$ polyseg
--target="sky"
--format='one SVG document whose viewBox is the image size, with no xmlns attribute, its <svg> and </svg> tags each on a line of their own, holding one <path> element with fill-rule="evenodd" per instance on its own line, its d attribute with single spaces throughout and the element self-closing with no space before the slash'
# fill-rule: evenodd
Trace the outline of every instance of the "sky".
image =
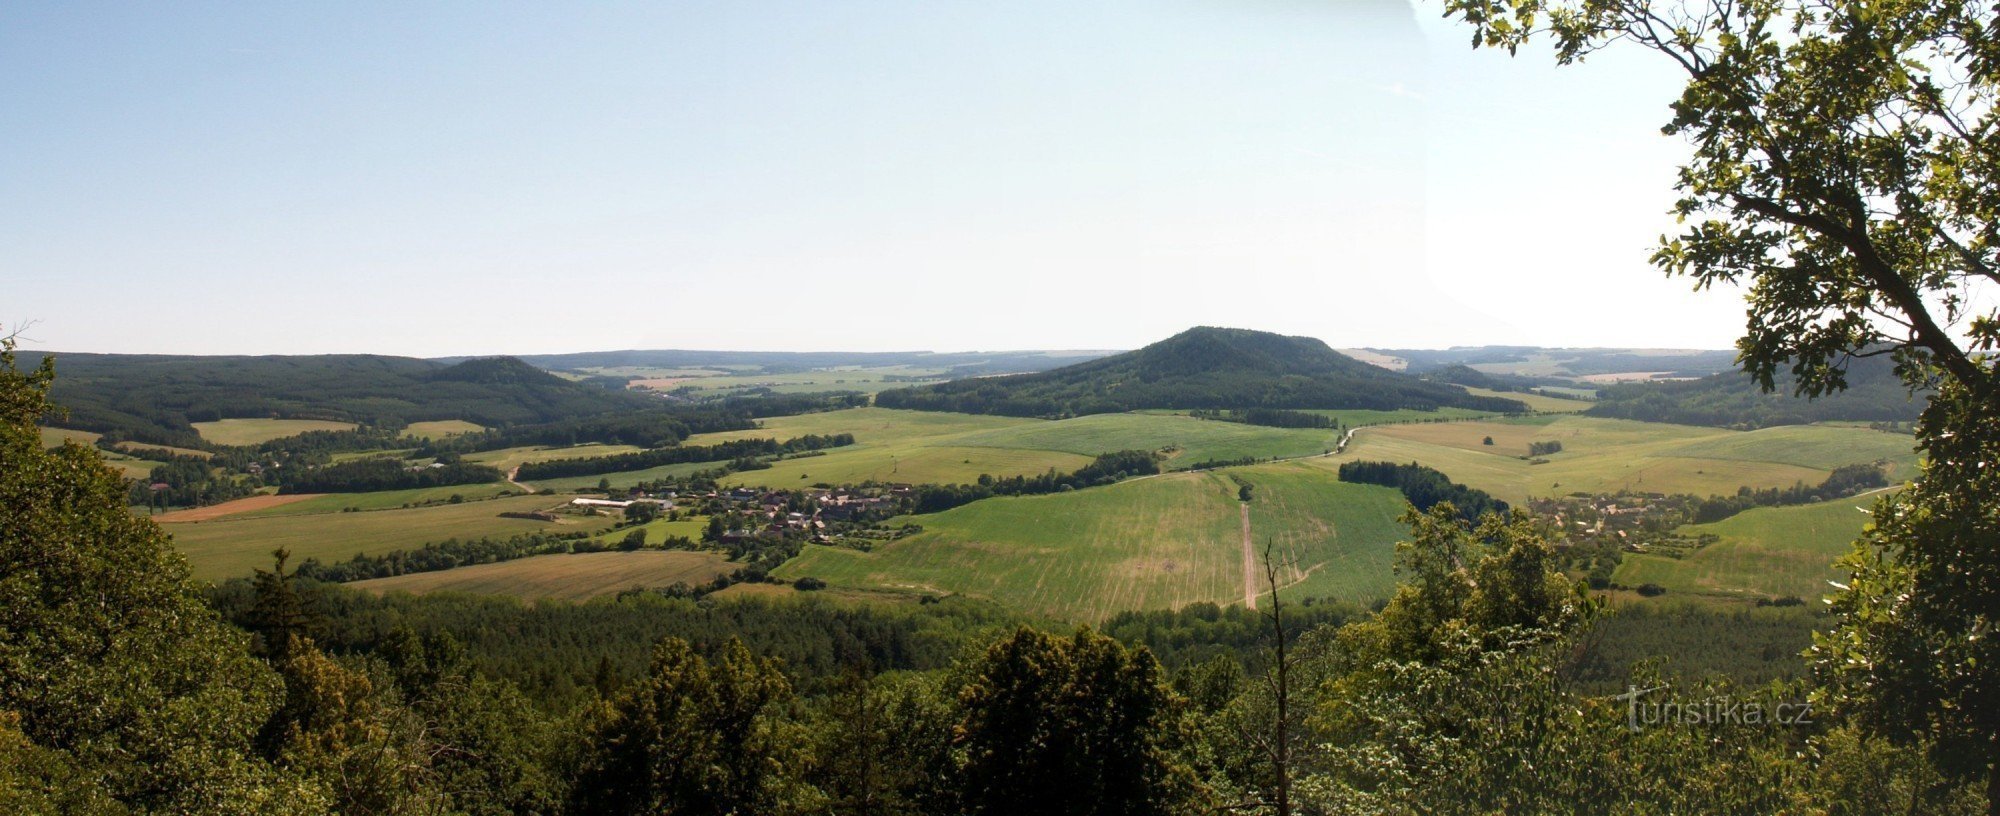
<svg viewBox="0 0 2000 816">
<path fill-rule="evenodd" d="M 1742 295 L 1666 278 L 1645 260 L 1670 220 L 1673 174 L 1687 147 L 1659 133 L 1680 83 L 1669 66 L 1640 53 L 1610 53 L 1561 69 L 1544 53 L 1471 50 L 1470 31 L 1429 0 L 1154 0 L 943 2 L 729 0 L 619 4 L 409 3 L 162 4 L 10 3 L 0 6 L 0 326 L 32 321 L 27 348 L 136 353 L 376 353 L 430 356 L 653 348 L 859 350 L 1130 349 L 1200 324 L 1316 336 L 1337 347 L 1437 347 L 1484 344 L 1727 348 L 1742 329 Z"/>
</svg>

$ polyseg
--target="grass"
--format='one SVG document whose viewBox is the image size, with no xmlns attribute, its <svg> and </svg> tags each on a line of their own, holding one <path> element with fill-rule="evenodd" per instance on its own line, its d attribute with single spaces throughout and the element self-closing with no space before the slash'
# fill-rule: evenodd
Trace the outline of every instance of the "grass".
<svg viewBox="0 0 2000 816">
<path fill-rule="evenodd" d="M 354 423 L 317 420 L 250 418 L 240 418 L 206 422 L 191 423 L 202 438 L 217 444 L 237 446 L 252 445 L 316 430 L 349 430 L 357 427 Z"/>
<path fill-rule="evenodd" d="M 1253 546 L 1261 560 L 1265 544 L 1272 544 L 1280 562 L 1297 561 L 1298 569 L 1287 570 L 1281 580 L 1284 597 L 1335 598 L 1364 604 L 1394 593 L 1394 543 L 1408 537 L 1408 528 L 1395 520 L 1408 508 L 1403 496 L 1394 489 L 1343 483 L 1330 479 L 1326 470 L 1300 463 L 1276 463 L 1225 471 L 1253 484 L 1251 519 Z"/>
<path fill-rule="evenodd" d="M 1710 598 L 1746 599 L 1794 596 L 1813 601 L 1830 592 L 1827 582 L 1844 578 L 1832 565 L 1850 546 L 1871 520 L 1867 513 L 1880 493 L 1810 505 L 1751 509 L 1719 522 L 1683 527 L 1684 534 L 1715 533 L 1721 540 L 1679 559 L 1648 553 L 1627 553 L 1613 579 L 1630 587 L 1652 582 L 1668 589 L 1668 596 L 1692 595 Z"/>
<path fill-rule="evenodd" d="M 706 518 L 692 518 L 672 521 L 661 518 L 636 527 L 630 527 L 607 531 L 593 539 L 607 545 L 613 545 L 625 538 L 634 530 L 645 530 L 646 540 L 649 545 L 658 545 L 670 536 L 680 536 L 695 541 L 699 541 L 706 525 Z"/>
<path fill-rule="evenodd" d="M 411 422 L 404 430 L 404 436 L 427 440 L 467 433 L 473 433 L 485 430 L 484 426 L 464 420 L 439 420 L 435 421 Z"/>
<path fill-rule="evenodd" d="M 612 445 L 591 443 L 573 446 L 526 446 L 500 449 L 469 454 L 464 457 L 465 461 L 490 465 L 506 472 L 524 463 L 548 461 L 558 459 L 600 457 L 642 451 L 640 447 L 629 445 Z"/>
<path fill-rule="evenodd" d="M 143 479 L 149 477 L 152 470 L 163 463 L 120 452 L 98 450 L 106 462 L 127 479 Z M 101 435 L 93 432 L 59 428 L 41 427 L 39 433 L 43 445 L 48 448 L 54 448 L 71 441 L 85 447 L 93 447 Z"/>
<path fill-rule="evenodd" d="M 1062 472 L 1072 471 L 1089 463 L 1092 457 L 1066 452 L 982 447 L 938 447 L 916 444 L 889 446 L 855 446 L 830 450 L 824 455 L 774 461 L 772 468 L 734 473 L 723 480 L 727 484 L 773 487 L 797 487 L 817 483 L 839 484 L 869 481 L 942 484 L 975 482 L 981 474 L 1004 476 L 1037 474 L 1052 469 Z"/>
<path fill-rule="evenodd" d="M 269 567 L 273 549 L 289 548 L 296 562 L 312 557 L 326 562 L 344 560 L 358 554 L 374 554 L 418 547 L 425 543 L 451 538 L 502 537 L 539 531 L 600 530 L 611 526 L 611 518 L 568 517 L 555 523 L 500 517 L 501 512 L 543 510 L 561 502 L 547 496 L 525 496 L 420 508 L 348 513 L 287 514 L 162 525 L 188 560 L 195 578 L 210 581 L 249 575 L 255 569 Z"/>
<path fill-rule="evenodd" d="M 774 438 L 780 440 L 811 434 L 853 433 L 858 444 L 884 444 L 903 443 L 989 430 L 1044 424 L 1041 420 L 941 412 L 911 411 L 868 407 L 763 419 L 757 429 L 695 435 L 684 441 L 684 445 L 705 445 L 750 438 Z"/>
<path fill-rule="evenodd" d="M 721 554 L 713 552 L 643 550 L 630 552 L 606 552 L 548 555 L 356 582 L 347 586 L 380 594 L 390 592 L 458 592 L 505 595 L 528 599 L 583 600 L 635 588 L 667 587 L 677 583 L 699 586 L 738 567 Z"/>
<path fill-rule="evenodd" d="M 1520 392 L 1505 392 L 1467 386 L 1466 391 L 1474 395 L 1496 397 L 1524 402 L 1532 411 L 1558 413 L 1571 413 L 1583 411 L 1592 405 L 1591 401 L 1580 399 L 1568 399 L 1555 396 Z"/>
<path fill-rule="evenodd" d="M 1169 466 L 1184 466 L 1208 460 L 1293 457 L 1318 454 L 1334 447 L 1335 433 L 1329 430 L 1275 428 L 1170 415 L 1123 413 L 1078 417 L 956 437 L 949 443 L 956 446 L 1051 450 L 1089 456 L 1120 450 L 1152 450 L 1175 449 Z"/>
<path fill-rule="evenodd" d="M 1739 487 L 1780 488 L 1823 480 L 1832 466 L 1890 458 L 1899 477 L 1909 474 L 1913 458 L 1895 455 L 1895 445 L 1907 445 L 1907 438 L 1858 428 L 1815 426 L 1747 432 L 1576 416 L 1541 416 L 1482 421 L 1388 426 L 1361 431 L 1342 456 L 1311 460 L 1315 466 L 1330 467 L 1355 459 L 1414 461 L 1439 469 L 1454 479 L 1518 504 L 1532 496 L 1626 491 L 1732 495 Z M 1538 465 L 1520 458 L 1530 441 L 1562 441 L 1565 449 Z M 1482 444 L 1486 436 L 1495 438 L 1493 447 Z"/>
<path fill-rule="evenodd" d="M 539 480 L 528 483 L 540 491 L 567 492 L 596 488 L 601 481 L 608 480 L 614 489 L 631 487 L 641 483 L 672 477 L 683 477 L 699 471 L 713 469 L 726 465 L 727 461 L 716 461 L 665 465 L 648 469 Z"/>
<path fill-rule="evenodd" d="M 1892 464 L 1892 476 L 1902 478 L 1914 477 L 1917 463 L 1913 437 L 1907 434 L 1888 433 L 1853 427 L 1811 425 L 1775 427 L 1703 440 L 1679 447 L 1677 455 L 1719 459 L 1768 461 L 1826 470 L 1854 462 L 1883 460 Z"/>
<path fill-rule="evenodd" d="M 906 411 L 871 407 L 764 419 L 759 429 L 696 435 L 683 444 L 700 445 L 750 438 L 786 439 L 809 434 L 852 433 L 856 444 L 826 451 L 825 455 L 776 461 L 770 469 L 731 474 L 726 483 L 779 487 L 874 480 L 914 483 L 967 483 L 986 473 L 998 476 L 1038 474 L 1052 467 L 1066 472 L 1088 463 L 1090 455 L 1020 446 L 965 445 L 958 440 L 979 435 L 1056 424 L 1041 420 L 936 412 Z"/>
<path fill-rule="evenodd" d="M 295 503 L 237 514 L 244 518 L 276 516 L 291 516 L 346 512 L 351 508 L 358 511 L 398 509 L 408 505 L 448 501 L 454 494 L 473 501 L 516 495 L 520 492 L 504 482 L 480 485 L 458 485 L 362 493 L 342 493 L 326 494 Z"/>
<path fill-rule="evenodd" d="M 1061 494 L 991 499 L 936 514 L 912 517 L 925 531 L 866 553 L 816 545 L 778 571 L 779 578 L 818 577 L 841 591 L 969 595 L 993 600 L 1030 612 L 1069 620 L 1100 621 L 1123 610 L 1173 608 L 1196 602 L 1241 603 L 1245 593 L 1240 512 L 1235 483 L 1222 472 L 1172 474 Z M 1391 489 L 1338 483 L 1323 471 L 1287 463 L 1232 470 L 1258 485 L 1252 508 L 1253 540 L 1272 538 L 1299 557 L 1300 567 L 1287 573 L 1291 593 L 1366 599 L 1381 597 L 1394 582 L 1388 568 L 1400 527 L 1393 522 L 1403 503 Z"/>
</svg>

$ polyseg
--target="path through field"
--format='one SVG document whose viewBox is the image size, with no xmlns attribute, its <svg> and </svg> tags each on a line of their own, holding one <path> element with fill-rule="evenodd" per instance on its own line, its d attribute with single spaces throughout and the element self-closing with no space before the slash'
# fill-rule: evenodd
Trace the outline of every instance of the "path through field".
<svg viewBox="0 0 2000 816">
<path fill-rule="evenodd" d="M 517 465 L 508 471 L 505 477 L 508 483 L 518 489 L 530 494 L 537 492 L 535 488 L 515 480 L 521 467 Z"/>
<path fill-rule="evenodd" d="M 1246 607 L 1252 610 L 1257 608 L 1256 600 L 1255 559 L 1253 549 L 1250 522 L 1250 506 L 1248 502 L 1241 502 L 1241 533 L 1244 575 L 1244 592 Z"/>
</svg>

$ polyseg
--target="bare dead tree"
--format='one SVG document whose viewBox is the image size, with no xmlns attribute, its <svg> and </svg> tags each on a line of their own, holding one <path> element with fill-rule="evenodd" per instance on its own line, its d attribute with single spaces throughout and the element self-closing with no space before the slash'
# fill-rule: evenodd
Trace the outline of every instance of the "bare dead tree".
<svg viewBox="0 0 2000 816">
<path fill-rule="evenodd" d="M 1295 737 L 1294 716 L 1292 709 L 1292 673 L 1294 660 L 1280 592 L 1280 574 L 1293 563 L 1290 558 L 1281 558 L 1274 542 L 1267 539 L 1262 554 L 1264 576 L 1271 600 L 1262 614 L 1270 626 L 1273 640 L 1273 663 L 1265 674 L 1265 681 L 1274 706 L 1268 731 L 1252 735 L 1250 740 L 1263 753 L 1273 770 L 1272 806 L 1278 816 L 1292 816 L 1291 787 Z"/>
</svg>

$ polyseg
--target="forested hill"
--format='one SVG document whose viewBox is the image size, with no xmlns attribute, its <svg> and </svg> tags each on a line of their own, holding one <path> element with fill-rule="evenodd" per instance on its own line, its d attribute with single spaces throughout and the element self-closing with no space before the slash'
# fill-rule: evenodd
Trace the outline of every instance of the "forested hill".
<svg viewBox="0 0 2000 816">
<path fill-rule="evenodd" d="M 199 445 L 192 422 L 241 417 L 308 418 L 377 423 L 461 419 L 492 426 L 604 414 L 653 404 L 646 397 L 575 384 L 511 358 L 474 359 L 452 365 L 411 358 L 369 355 L 239 356 L 118 355 L 54 352 L 59 375 L 51 397 L 69 414 L 52 424 L 102 433 L 129 440 L 174 445 Z M 25 364 L 38 364 L 44 353 L 24 353 Z"/>
<path fill-rule="evenodd" d="M 600 368 L 684 368 L 727 367 L 777 373 L 850 366 L 865 367 L 902 366 L 946 370 L 949 377 L 1042 371 L 1105 356 L 1106 351 L 901 352 L 786 352 L 670 350 L 630 350 L 520 356 L 521 361 L 549 370 L 572 371 Z M 437 358 L 441 362 L 457 362 L 465 358 Z"/>
<path fill-rule="evenodd" d="M 1750 429 L 1780 425 L 1830 421 L 1913 422 L 1928 401 L 1927 393 L 1912 398 L 1892 369 L 1894 364 L 1885 356 L 1853 359 L 1847 371 L 1848 390 L 1815 399 L 1794 396 L 1790 378 L 1781 378 L 1774 393 L 1764 393 L 1747 374 L 1734 370 L 1695 380 L 1632 383 L 1609 386 L 1598 391 L 1599 401 L 1587 411 L 1589 415 L 1660 422 Z"/>
<path fill-rule="evenodd" d="M 877 405 L 884 407 L 1022 416 L 1056 417 L 1155 408 L 1223 409 L 1268 408 L 1431 409 L 1448 406 L 1499 411 L 1525 411 L 1518 401 L 1473 395 L 1456 386 L 1427 382 L 1358 361 L 1334 351 L 1320 340 L 1248 330 L 1198 327 L 1141 349 L 1039 373 L 961 380 L 878 393 Z"/>
</svg>

